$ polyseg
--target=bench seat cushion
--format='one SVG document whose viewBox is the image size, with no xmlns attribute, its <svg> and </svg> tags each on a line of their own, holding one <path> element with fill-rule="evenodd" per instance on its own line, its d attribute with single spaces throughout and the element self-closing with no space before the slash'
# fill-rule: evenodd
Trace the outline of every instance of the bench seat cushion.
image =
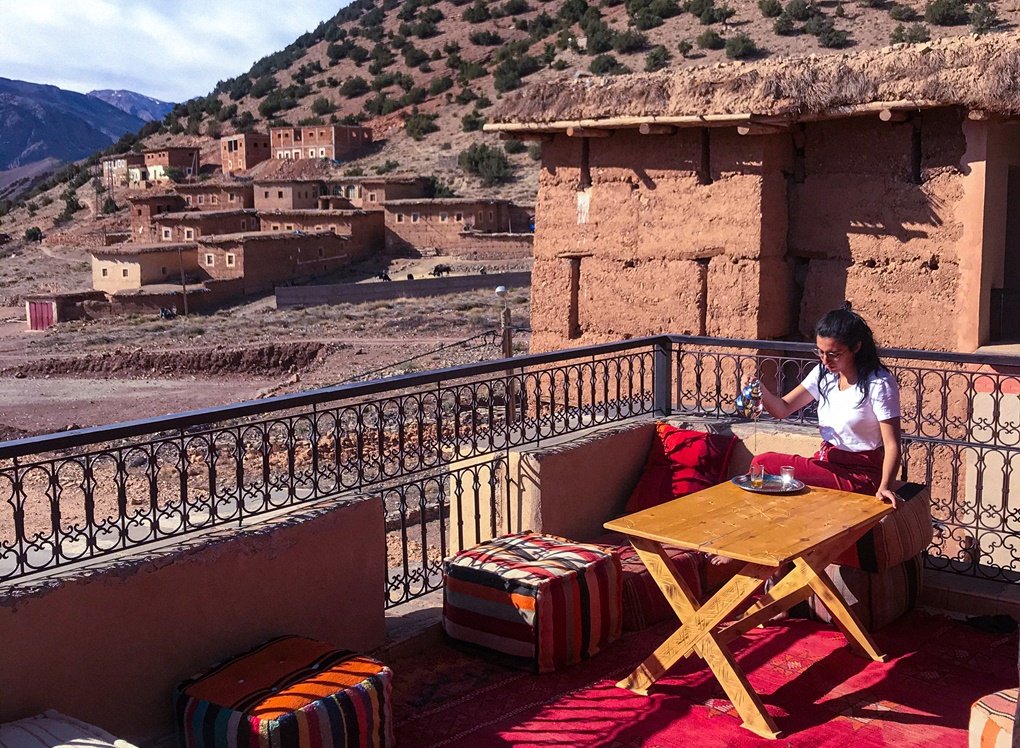
<svg viewBox="0 0 1020 748">
<path fill-rule="evenodd" d="M 0 748 L 135 748 L 132 744 L 116 738 L 100 728 L 73 718 L 54 710 L 48 710 L 40 714 L 0 725 Z"/>
<path fill-rule="evenodd" d="M 1014 744 L 1012 739 L 1015 725 L 1018 695 L 1018 689 L 1008 689 L 991 694 L 980 699 L 972 705 L 969 724 L 969 748 L 1011 748 Z"/>
</svg>

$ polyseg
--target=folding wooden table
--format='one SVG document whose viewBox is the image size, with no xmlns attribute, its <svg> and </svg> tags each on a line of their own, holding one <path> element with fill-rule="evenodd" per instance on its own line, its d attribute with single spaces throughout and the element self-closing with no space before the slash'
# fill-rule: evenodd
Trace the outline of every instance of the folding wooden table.
<svg viewBox="0 0 1020 748">
<path fill-rule="evenodd" d="M 763 737 L 778 738 L 781 734 L 726 645 L 732 640 L 815 593 L 827 607 L 854 652 L 880 662 L 886 659 L 823 570 L 893 509 L 873 496 L 809 487 L 795 494 L 750 493 L 728 482 L 606 523 L 606 529 L 626 534 L 680 620 L 682 625 L 626 678 L 616 685 L 643 694 L 680 659 L 695 653 L 706 661 L 744 721 L 742 726 Z M 701 606 L 665 552 L 662 544 L 709 553 L 746 562 L 740 571 Z M 732 619 L 769 577 L 782 574 L 782 578 L 739 617 Z"/>
</svg>

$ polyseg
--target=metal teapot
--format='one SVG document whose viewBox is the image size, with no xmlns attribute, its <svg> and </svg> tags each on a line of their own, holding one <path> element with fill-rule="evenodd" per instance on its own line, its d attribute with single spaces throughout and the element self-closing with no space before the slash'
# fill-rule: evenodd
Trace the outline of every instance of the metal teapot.
<svg viewBox="0 0 1020 748">
<path fill-rule="evenodd" d="M 742 389 L 736 398 L 735 402 L 735 406 L 737 414 L 745 418 L 749 418 L 756 421 L 763 411 L 762 392 L 760 381 L 756 378 L 751 380 Z"/>
</svg>

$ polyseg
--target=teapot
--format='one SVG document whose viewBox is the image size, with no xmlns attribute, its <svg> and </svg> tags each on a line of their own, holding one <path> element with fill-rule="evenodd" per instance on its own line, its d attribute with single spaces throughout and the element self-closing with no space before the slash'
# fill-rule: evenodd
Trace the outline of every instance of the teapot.
<svg viewBox="0 0 1020 748">
<path fill-rule="evenodd" d="M 761 384 L 758 379 L 755 378 L 751 380 L 742 388 L 735 401 L 735 406 L 737 414 L 745 418 L 749 418 L 755 421 L 761 415 L 763 408 Z"/>
</svg>

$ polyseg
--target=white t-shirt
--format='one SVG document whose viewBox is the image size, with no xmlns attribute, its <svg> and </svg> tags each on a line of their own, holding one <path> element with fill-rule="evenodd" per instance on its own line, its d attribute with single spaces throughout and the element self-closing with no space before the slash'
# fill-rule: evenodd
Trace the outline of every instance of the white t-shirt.
<svg viewBox="0 0 1020 748">
<path fill-rule="evenodd" d="M 821 398 L 819 390 L 819 365 L 815 365 L 801 383 L 818 403 L 818 420 L 822 439 L 835 447 L 848 451 L 857 452 L 872 450 L 882 446 L 882 441 L 879 422 L 899 417 L 901 413 L 898 382 L 890 372 L 882 370 L 872 375 L 868 383 L 867 394 L 862 402 L 862 391 L 856 384 L 840 391 L 838 385 L 838 375 L 823 372 L 831 384 L 826 390 L 826 398 Z"/>
</svg>

